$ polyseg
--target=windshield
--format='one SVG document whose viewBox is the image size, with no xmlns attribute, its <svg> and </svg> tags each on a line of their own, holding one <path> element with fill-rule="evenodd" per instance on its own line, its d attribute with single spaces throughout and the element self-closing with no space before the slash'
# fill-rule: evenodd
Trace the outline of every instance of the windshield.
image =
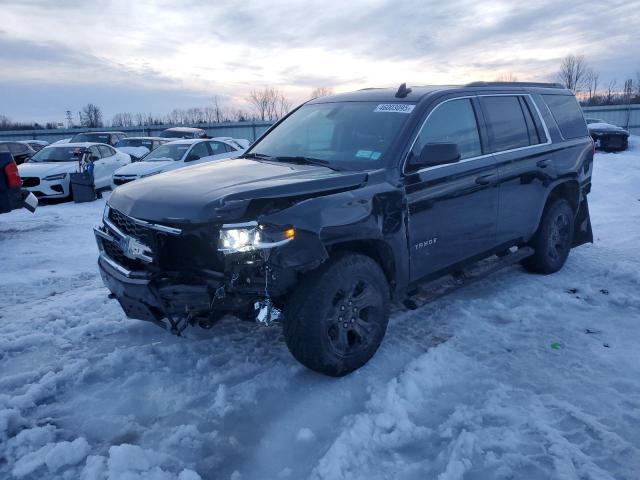
<svg viewBox="0 0 640 480">
<path fill-rule="evenodd" d="M 170 130 L 166 130 L 161 133 L 161 137 L 166 138 L 196 138 L 201 136 L 201 131 L 192 131 Z"/>
<path fill-rule="evenodd" d="M 38 152 L 30 158 L 29 162 L 65 162 L 78 161 L 84 149 L 76 147 L 70 147 L 46 147 Z"/>
<path fill-rule="evenodd" d="M 152 140 L 140 139 L 128 138 L 124 138 L 126 139 L 119 140 L 115 145 L 116 148 L 125 147 L 145 147 L 150 150 L 152 149 Z"/>
<path fill-rule="evenodd" d="M 144 161 L 162 161 L 171 160 L 175 161 L 180 160 L 191 146 L 191 144 L 177 144 L 167 144 L 159 147 L 144 157 Z"/>
<path fill-rule="evenodd" d="M 414 105 L 405 103 L 391 104 L 380 104 L 376 102 L 346 102 L 342 103 L 309 104 L 303 106 L 292 114 L 251 149 L 252 154 L 273 157 L 304 157 L 325 162 L 333 168 L 362 169 L 375 168 L 381 164 L 384 155 L 409 117 Z"/>
<path fill-rule="evenodd" d="M 110 144 L 110 135 L 101 133 L 82 133 L 76 135 L 71 139 L 70 143 L 94 142 L 99 143 L 103 143 Z"/>
</svg>

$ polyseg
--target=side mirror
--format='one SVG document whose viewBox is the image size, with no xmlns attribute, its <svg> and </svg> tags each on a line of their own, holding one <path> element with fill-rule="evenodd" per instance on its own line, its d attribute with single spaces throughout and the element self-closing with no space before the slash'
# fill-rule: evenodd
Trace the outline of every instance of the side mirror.
<svg viewBox="0 0 640 480">
<path fill-rule="evenodd" d="M 199 160 L 201 157 L 196 154 L 192 154 L 188 156 L 186 160 L 188 162 L 192 161 Z"/>
<path fill-rule="evenodd" d="M 419 156 L 413 156 L 408 163 L 412 170 L 414 170 L 426 167 L 455 163 L 459 161 L 461 157 L 456 143 L 428 143 L 423 146 Z"/>
<path fill-rule="evenodd" d="M 99 160 L 101 158 L 95 155 L 92 155 L 90 158 L 90 160 L 94 162 Z"/>
</svg>

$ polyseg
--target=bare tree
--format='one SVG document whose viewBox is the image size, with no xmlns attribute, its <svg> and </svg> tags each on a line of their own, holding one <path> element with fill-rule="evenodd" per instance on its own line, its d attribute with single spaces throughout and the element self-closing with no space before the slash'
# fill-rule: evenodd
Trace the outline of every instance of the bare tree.
<svg viewBox="0 0 640 480">
<path fill-rule="evenodd" d="M 609 82 L 607 89 L 606 100 L 607 104 L 611 104 L 615 95 L 615 86 L 617 82 L 615 78 Z"/>
<path fill-rule="evenodd" d="M 316 88 L 312 90 L 310 97 L 313 98 L 323 97 L 326 96 L 333 95 L 334 93 L 333 89 L 330 87 L 316 87 Z"/>
<path fill-rule="evenodd" d="M 128 112 L 124 112 L 120 113 L 116 113 L 112 118 L 112 127 L 130 127 L 134 125 L 133 119 L 133 115 Z"/>
<path fill-rule="evenodd" d="M 4 115 L 0 115 L 0 129 L 5 130 L 5 129 L 9 129 L 12 125 L 12 123 L 10 119 L 6 116 Z"/>
<path fill-rule="evenodd" d="M 518 80 L 517 76 L 512 72 L 508 72 L 506 73 L 502 73 L 497 76 L 496 81 L 501 82 L 517 82 Z"/>
<path fill-rule="evenodd" d="M 563 85 L 575 93 L 584 88 L 585 84 L 585 80 L 588 70 L 584 55 L 575 55 L 571 54 L 563 58 L 558 76 Z"/>
<path fill-rule="evenodd" d="M 90 128 L 100 127 L 103 125 L 102 120 L 102 113 L 100 108 L 96 104 L 89 103 L 83 107 L 81 114 L 83 126 Z"/>
<path fill-rule="evenodd" d="M 599 78 L 599 74 L 592 69 L 588 69 L 585 78 L 585 82 L 586 89 L 588 93 L 588 100 L 589 104 L 594 103 L 597 93 L 597 89 Z"/>
<path fill-rule="evenodd" d="M 288 99 L 278 90 L 272 87 L 268 87 L 262 90 L 255 90 L 251 92 L 247 100 L 251 105 L 256 114 L 257 118 L 264 121 L 273 121 L 281 118 L 290 110 L 291 105 Z"/>
</svg>

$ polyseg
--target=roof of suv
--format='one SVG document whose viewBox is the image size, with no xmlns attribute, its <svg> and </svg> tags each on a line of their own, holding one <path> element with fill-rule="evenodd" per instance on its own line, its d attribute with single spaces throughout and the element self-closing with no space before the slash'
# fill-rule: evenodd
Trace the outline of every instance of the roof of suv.
<svg viewBox="0 0 640 480">
<path fill-rule="evenodd" d="M 396 103 L 401 102 L 417 102 L 421 100 L 426 96 L 433 93 L 456 90 L 457 91 L 477 91 L 484 88 L 496 90 L 497 89 L 508 91 L 528 91 L 531 89 L 539 89 L 552 90 L 556 93 L 572 94 L 561 85 L 552 83 L 520 82 L 474 82 L 464 85 L 441 85 L 411 86 L 406 88 L 410 91 L 401 97 L 395 96 L 401 91 L 397 88 L 367 88 L 352 92 L 319 97 L 310 101 L 309 103 L 317 103 L 351 101 L 377 101 L 392 102 Z"/>
</svg>

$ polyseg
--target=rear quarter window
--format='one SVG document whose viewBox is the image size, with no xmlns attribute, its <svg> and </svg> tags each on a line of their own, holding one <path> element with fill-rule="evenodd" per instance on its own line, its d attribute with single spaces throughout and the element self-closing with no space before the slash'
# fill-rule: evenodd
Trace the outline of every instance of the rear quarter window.
<svg viewBox="0 0 640 480">
<path fill-rule="evenodd" d="M 588 135 L 586 124 L 581 110 L 574 96 L 565 95 L 542 95 L 542 96 L 557 124 L 563 137 L 569 139 L 584 137 Z"/>
</svg>

